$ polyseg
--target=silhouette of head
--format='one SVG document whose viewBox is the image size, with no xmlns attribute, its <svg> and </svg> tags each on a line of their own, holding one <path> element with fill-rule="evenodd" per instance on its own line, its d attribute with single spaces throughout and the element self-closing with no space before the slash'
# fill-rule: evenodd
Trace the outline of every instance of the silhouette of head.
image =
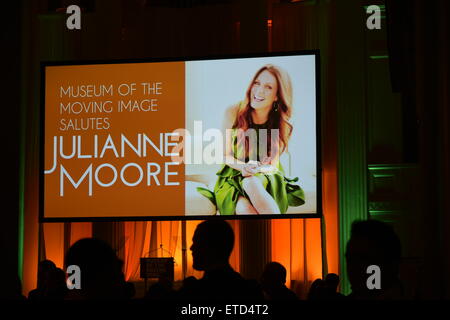
<svg viewBox="0 0 450 320">
<path fill-rule="evenodd" d="M 78 241 L 71 246 L 68 251 L 66 257 L 66 265 L 76 265 L 80 267 L 81 275 L 81 295 L 87 298 L 99 298 L 118 297 L 122 288 L 124 283 L 123 274 L 121 270 L 122 266 L 122 261 L 118 259 L 113 249 L 106 243 L 98 239 L 90 238 L 86 238 Z"/>
<path fill-rule="evenodd" d="M 228 265 L 228 261 L 234 245 L 234 233 L 230 225 L 226 221 L 220 220 L 208 220 L 199 224 L 194 232 L 193 243 L 190 249 L 192 252 L 194 269 L 202 271 L 206 271 L 215 268 L 223 267 Z"/>
<path fill-rule="evenodd" d="M 63 289 L 67 288 L 66 285 L 66 274 L 63 270 L 59 268 L 55 268 L 51 273 L 49 280 L 49 287 L 52 289 Z"/>
<path fill-rule="evenodd" d="M 375 265 L 379 266 L 381 273 L 381 289 L 388 289 L 398 278 L 398 271 L 401 254 L 401 246 L 400 241 L 392 228 L 388 225 L 382 222 L 374 220 L 369 220 L 365 221 L 358 221 L 352 224 L 351 237 L 347 244 L 346 256 L 348 277 L 352 288 L 353 293 L 368 291 L 367 284 L 367 279 L 371 275 L 367 273 L 367 267 L 371 265 Z"/>
<path fill-rule="evenodd" d="M 339 276 L 333 273 L 331 273 L 326 276 L 324 280 L 322 279 L 316 279 L 311 285 L 308 295 L 308 300 L 329 300 L 340 299 L 341 295 L 337 291 L 339 283 Z"/>
<path fill-rule="evenodd" d="M 56 266 L 53 261 L 48 260 L 44 260 L 39 262 L 38 266 L 38 270 L 37 287 L 40 288 L 47 286 L 49 281 L 52 274 L 56 268 Z"/>
<path fill-rule="evenodd" d="M 265 287 L 280 287 L 284 285 L 285 285 L 287 272 L 284 266 L 277 262 L 271 262 L 266 265 L 261 277 L 261 284 Z"/>
<path fill-rule="evenodd" d="M 327 286 L 328 287 L 335 292 L 337 290 L 340 280 L 338 275 L 333 273 L 330 273 L 329 275 L 328 273 L 325 279 L 325 282 Z"/>
</svg>

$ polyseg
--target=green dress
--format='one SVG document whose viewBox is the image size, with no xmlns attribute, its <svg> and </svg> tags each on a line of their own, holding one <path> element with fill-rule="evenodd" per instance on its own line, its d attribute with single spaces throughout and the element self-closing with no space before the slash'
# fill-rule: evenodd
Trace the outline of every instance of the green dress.
<svg viewBox="0 0 450 320">
<path fill-rule="evenodd" d="M 215 204 L 221 215 L 234 215 L 239 197 L 243 196 L 250 200 L 242 186 L 243 177 L 240 171 L 225 164 L 221 168 L 217 173 L 218 179 L 215 185 L 214 192 L 202 187 L 197 188 L 198 192 L 205 196 Z M 277 163 L 277 172 L 268 174 L 264 173 L 259 173 L 255 174 L 262 182 L 268 193 L 273 197 L 279 208 L 281 213 L 286 213 L 289 206 L 299 206 L 305 204 L 305 199 L 304 192 L 300 186 L 296 184 L 298 177 L 291 179 L 286 177 L 280 162 Z M 233 152 L 236 158 L 243 151 L 238 149 L 237 142 L 237 130 L 234 128 L 232 138 L 233 148 Z M 259 146 L 259 129 L 267 129 L 267 124 L 252 124 L 250 127 L 256 129 L 258 146 Z M 260 160 L 258 154 L 258 162 Z"/>
</svg>

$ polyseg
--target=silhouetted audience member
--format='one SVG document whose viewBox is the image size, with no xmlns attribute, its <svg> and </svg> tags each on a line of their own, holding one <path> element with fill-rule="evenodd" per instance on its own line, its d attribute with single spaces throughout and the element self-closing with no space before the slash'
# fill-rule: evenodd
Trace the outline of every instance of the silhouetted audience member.
<svg viewBox="0 0 450 320">
<path fill-rule="evenodd" d="M 284 266 L 277 262 L 269 262 L 265 267 L 260 280 L 265 297 L 269 300 L 298 300 L 297 295 L 292 291 L 285 286 L 287 273 Z"/>
<path fill-rule="evenodd" d="M 325 280 L 320 279 L 316 279 L 311 285 L 308 295 L 308 300 L 336 300 L 343 299 L 346 297 L 338 292 L 337 292 L 339 284 L 339 276 L 333 273 L 326 276 Z"/>
<path fill-rule="evenodd" d="M 29 292 L 28 298 L 31 300 L 63 300 L 65 296 L 67 291 L 66 280 L 66 275 L 64 271 L 56 266 L 52 261 L 48 260 L 42 260 L 38 265 L 38 271 L 37 288 Z"/>
<path fill-rule="evenodd" d="M 333 273 L 327 274 L 325 281 L 327 285 L 332 291 L 336 291 L 337 290 L 339 285 L 340 279 L 338 275 Z"/>
<path fill-rule="evenodd" d="M 204 271 L 204 276 L 198 280 L 193 277 L 186 278 L 182 287 L 178 292 L 177 297 L 181 299 L 198 300 L 225 300 L 229 301 L 238 300 L 252 300 L 264 298 L 262 291 L 256 281 L 248 280 L 244 279 L 240 274 L 233 270 L 229 263 L 229 258 L 233 249 L 234 243 L 234 233 L 231 227 L 227 222 L 220 220 L 208 220 L 199 224 L 194 232 L 193 241 L 191 248 L 193 260 L 193 268 L 200 271 Z"/>
<path fill-rule="evenodd" d="M 57 268 L 51 273 L 49 281 L 49 289 L 48 294 L 51 299 L 63 300 L 65 297 L 68 291 L 66 279 L 66 274 L 61 268 Z"/>
<path fill-rule="evenodd" d="M 0 273 L 2 277 L 0 288 L 0 300 L 26 300 L 26 297 L 22 293 L 22 287 L 20 279 L 17 273 L 17 268 L 8 265 L 4 265 L 4 260 L 3 263 L 0 263 Z"/>
<path fill-rule="evenodd" d="M 346 252 L 347 272 L 351 286 L 352 292 L 348 297 L 352 299 L 400 299 L 404 298 L 404 291 L 401 283 L 398 277 L 399 271 L 399 265 L 401 257 L 401 244 L 398 237 L 390 226 L 382 222 L 373 220 L 353 222 L 351 233 L 351 237 L 347 244 Z M 381 289 L 369 289 L 367 281 L 372 274 L 366 271 L 371 264 L 380 267 Z"/>
<path fill-rule="evenodd" d="M 175 292 L 173 289 L 173 283 L 166 277 L 160 277 L 157 282 L 150 287 L 147 291 L 146 296 L 145 294 L 145 299 L 154 300 L 171 300 L 174 298 Z"/>
<path fill-rule="evenodd" d="M 74 243 L 68 251 L 66 257 L 66 266 L 75 265 L 79 266 L 81 275 L 81 289 L 73 289 L 68 292 L 68 299 L 126 299 L 131 298 L 134 294 L 134 286 L 130 283 L 126 283 L 122 269 L 123 263 L 116 255 L 115 251 L 106 243 L 98 239 L 92 238 L 85 238 Z"/>
<path fill-rule="evenodd" d="M 45 297 L 51 272 L 55 269 L 56 269 L 56 265 L 52 261 L 48 260 L 44 260 L 39 262 L 38 266 L 37 283 L 37 288 L 29 292 L 28 298 L 31 299 L 41 299 Z"/>
</svg>

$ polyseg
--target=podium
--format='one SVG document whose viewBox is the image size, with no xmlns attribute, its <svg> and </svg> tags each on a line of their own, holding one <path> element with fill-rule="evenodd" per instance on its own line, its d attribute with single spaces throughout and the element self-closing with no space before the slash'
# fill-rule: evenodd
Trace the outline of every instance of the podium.
<svg viewBox="0 0 450 320">
<path fill-rule="evenodd" d="M 174 257 L 164 257 L 159 258 L 149 257 L 144 257 L 140 259 L 140 277 L 145 280 L 145 291 L 147 291 L 147 279 L 164 278 L 172 282 L 174 281 Z"/>
</svg>

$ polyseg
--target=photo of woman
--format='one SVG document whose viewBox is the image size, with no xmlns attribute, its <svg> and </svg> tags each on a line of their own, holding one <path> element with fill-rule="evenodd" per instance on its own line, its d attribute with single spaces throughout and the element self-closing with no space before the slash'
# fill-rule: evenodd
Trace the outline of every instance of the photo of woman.
<svg viewBox="0 0 450 320">
<path fill-rule="evenodd" d="M 280 161 L 281 155 L 288 150 L 289 141 L 294 128 L 289 121 L 292 113 L 292 87 L 291 80 L 287 72 L 280 67 L 272 64 L 266 64 L 257 71 L 247 89 L 244 100 L 226 109 L 223 119 L 223 129 L 225 136 L 224 164 L 217 174 L 217 180 L 213 192 L 203 187 L 196 188 L 200 193 L 214 202 L 220 215 L 277 214 L 285 214 L 289 207 L 302 206 L 305 202 L 305 195 L 301 187 L 297 184 L 298 178 L 292 179 L 286 176 Z"/>
</svg>

